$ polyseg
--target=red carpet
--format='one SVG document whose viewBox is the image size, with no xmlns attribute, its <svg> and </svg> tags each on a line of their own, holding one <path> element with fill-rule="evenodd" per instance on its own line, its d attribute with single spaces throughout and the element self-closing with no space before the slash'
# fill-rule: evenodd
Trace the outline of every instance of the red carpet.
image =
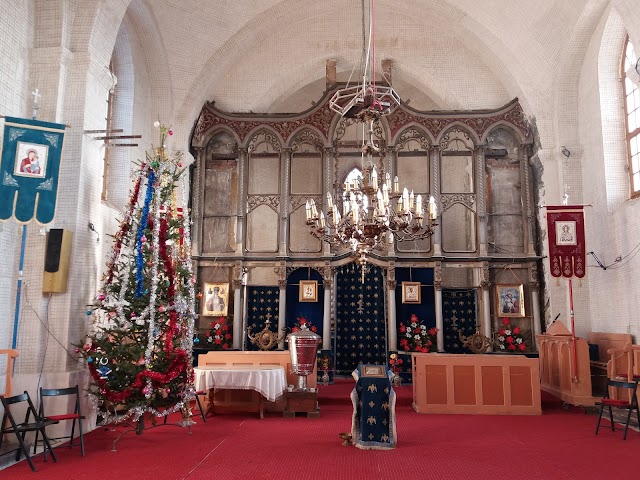
<svg viewBox="0 0 640 480">
<path fill-rule="evenodd" d="M 622 441 L 622 432 L 602 428 L 598 436 L 593 435 L 596 418 L 576 408 L 565 410 L 557 400 L 545 396 L 543 416 L 501 416 L 423 415 L 414 413 L 409 406 L 412 392 L 410 384 L 397 389 L 398 402 L 397 417 L 398 448 L 391 451 L 362 451 L 352 447 L 342 447 L 337 433 L 350 431 L 351 409 L 349 395 L 353 382 L 340 382 L 327 387 L 321 387 L 319 392 L 321 415 L 319 419 L 296 418 L 286 419 L 276 414 L 269 414 L 262 420 L 251 414 L 217 416 L 193 426 L 191 435 L 184 429 L 173 426 L 151 429 L 139 437 L 129 432 L 117 443 L 117 452 L 111 452 L 111 444 L 118 434 L 101 428 L 85 436 L 86 457 L 81 457 L 78 448 L 57 447 L 59 463 L 43 462 L 41 454 L 35 458 L 38 473 L 32 473 L 25 461 L 1 471 L 0 479 L 92 480 L 255 479 L 377 479 L 410 478 L 447 480 L 452 479 L 549 479 L 556 480 L 581 479 L 637 479 L 638 475 L 634 462 L 640 449 L 640 434 L 630 430 L 626 441 Z"/>
</svg>

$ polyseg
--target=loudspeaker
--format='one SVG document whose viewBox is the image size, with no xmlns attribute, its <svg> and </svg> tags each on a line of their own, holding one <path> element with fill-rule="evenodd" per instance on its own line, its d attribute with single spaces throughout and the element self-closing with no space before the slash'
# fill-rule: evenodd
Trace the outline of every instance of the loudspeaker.
<svg viewBox="0 0 640 480">
<path fill-rule="evenodd" d="M 47 237 L 47 244 L 43 277 L 43 293 L 66 293 L 72 241 L 72 232 L 61 229 L 51 229 Z"/>
</svg>

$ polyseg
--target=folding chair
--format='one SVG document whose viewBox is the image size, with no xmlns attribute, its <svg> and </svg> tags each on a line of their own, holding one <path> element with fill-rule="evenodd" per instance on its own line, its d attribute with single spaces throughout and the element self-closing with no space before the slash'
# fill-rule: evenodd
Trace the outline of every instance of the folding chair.
<svg viewBox="0 0 640 480">
<path fill-rule="evenodd" d="M 597 436 L 605 405 L 609 410 L 609 416 L 611 424 L 611 430 L 615 431 L 612 409 L 612 407 L 629 410 L 628 412 L 625 424 L 623 439 L 626 439 L 627 432 L 632 411 L 635 409 L 639 425 L 640 425 L 640 411 L 638 405 L 638 401 L 636 393 L 638 384 L 636 382 L 632 382 L 613 380 L 609 379 L 607 385 L 606 393 L 601 402 L 599 402 L 600 410 L 595 433 Z M 610 398 L 609 388 L 623 388 L 629 391 L 628 400 Z"/>
<path fill-rule="evenodd" d="M 73 447 L 73 442 L 75 430 L 76 422 L 78 423 L 78 427 L 81 451 L 83 457 L 85 453 L 83 437 L 82 421 L 85 417 L 80 413 L 80 399 L 78 385 L 74 387 L 59 389 L 48 389 L 40 388 L 40 395 L 39 416 L 51 420 L 60 421 L 73 420 L 70 436 L 54 437 L 50 437 L 50 440 L 59 440 L 69 438 L 69 448 Z M 45 415 L 45 411 L 44 406 L 46 397 L 68 396 L 69 395 L 75 395 L 75 405 L 72 412 L 53 415 Z M 36 437 L 34 447 L 34 453 L 37 446 L 38 436 L 38 432 L 36 432 Z M 46 449 L 45 451 L 45 459 L 46 457 Z"/>
<path fill-rule="evenodd" d="M 19 461 L 23 452 L 33 472 L 37 471 L 36 470 L 25 444 L 25 437 L 27 432 L 38 432 L 42 434 L 45 451 L 49 449 L 54 462 L 58 462 L 45 431 L 46 426 L 58 423 L 57 420 L 46 419 L 39 417 L 27 391 L 22 394 L 10 397 L 0 396 L 0 400 L 4 408 L 4 413 L 0 430 L 0 447 L 5 434 L 10 433 L 14 433 L 18 439 L 19 445 L 16 454 L 16 461 Z M 17 423 L 11 411 L 10 406 L 26 401 L 28 405 L 25 421 L 21 423 Z M 35 420 L 30 423 L 29 420 L 32 413 Z M 8 419 L 10 426 L 6 425 Z"/>
</svg>

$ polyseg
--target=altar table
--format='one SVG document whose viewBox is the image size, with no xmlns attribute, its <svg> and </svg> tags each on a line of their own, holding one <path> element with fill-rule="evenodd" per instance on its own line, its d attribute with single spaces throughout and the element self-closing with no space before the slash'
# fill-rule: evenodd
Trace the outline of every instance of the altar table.
<svg viewBox="0 0 640 480">
<path fill-rule="evenodd" d="M 262 401 L 263 396 L 267 401 L 273 402 L 282 396 L 286 390 L 287 386 L 285 371 L 282 366 L 260 365 L 239 365 L 237 366 L 206 366 L 194 368 L 194 383 L 196 391 L 211 390 L 209 397 L 210 403 L 208 412 L 213 411 L 214 389 L 247 390 L 253 390 L 259 393 L 259 408 L 260 418 L 264 417 Z"/>
</svg>

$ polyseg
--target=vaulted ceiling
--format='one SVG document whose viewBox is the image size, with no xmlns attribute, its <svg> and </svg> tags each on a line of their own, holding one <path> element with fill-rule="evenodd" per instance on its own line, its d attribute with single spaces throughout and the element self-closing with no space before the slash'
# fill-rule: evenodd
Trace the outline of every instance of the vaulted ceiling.
<svg viewBox="0 0 640 480">
<path fill-rule="evenodd" d="M 554 106 L 564 87 L 575 85 L 586 49 L 597 26 L 612 6 L 631 22 L 640 17 L 633 0 L 375 0 L 375 53 L 379 69 L 381 59 L 392 59 L 393 84 L 403 100 L 415 108 L 447 110 L 496 108 L 519 96 L 526 112 Z M 213 100 L 219 108 L 229 111 L 278 112 L 303 111 L 324 92 L 326 59 L 336 59 L 339 81 L 357 76 L 362 52 L 362 0 L 131 0 L 129 13 L 147 52 L 161 50 L 161 55 L 146 55 L 152 71 L 164 70 L 165 81 L 171 85 L 172 109 L 183 122 L 195 118 L 202 104 Z"/>
</svg>

